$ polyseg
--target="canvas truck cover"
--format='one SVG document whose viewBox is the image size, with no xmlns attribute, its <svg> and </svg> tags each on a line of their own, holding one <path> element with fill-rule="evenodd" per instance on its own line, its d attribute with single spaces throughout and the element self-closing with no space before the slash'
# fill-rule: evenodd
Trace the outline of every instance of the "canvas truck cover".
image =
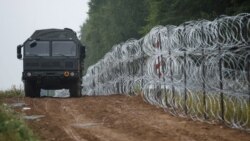
<svg viewBox="0 0 250 141">
<path fill-rule="evenodd" d="M 36 30 L 29 39 L 30 40 L 69 40 L 69 39 L 74 41 L 79 44 L 81 44 L 78 38 L 77 37 L 76 33 L 72 30 L 68 28 L 64 28 L 66 29 L 50 29 Z"/>
</svg>

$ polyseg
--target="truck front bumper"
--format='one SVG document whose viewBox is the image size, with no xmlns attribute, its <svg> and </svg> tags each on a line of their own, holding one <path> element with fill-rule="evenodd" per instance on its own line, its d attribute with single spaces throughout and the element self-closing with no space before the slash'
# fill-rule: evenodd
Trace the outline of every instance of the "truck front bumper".
<svg viewBox="0 0 250 141">
<path fill-rule="evenodd" d="M 35 71 L 26 71 L 24 72 L 23 73 L 22 80 L 25 81 L 32 81 L 32 82 L 37 84 L 38 85 L 42 88 L 47 89 L 54 89 L 69 88 L 70 84 L 80 79 L 79 73 L 74 71 L 41 71 L 43 72 Z"/>
</svg>

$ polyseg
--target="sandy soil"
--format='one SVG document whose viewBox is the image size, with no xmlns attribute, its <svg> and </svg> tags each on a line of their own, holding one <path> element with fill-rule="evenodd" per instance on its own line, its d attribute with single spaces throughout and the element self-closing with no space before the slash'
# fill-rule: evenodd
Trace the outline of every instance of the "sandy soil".
<svg viewBox="0 0 250 141">
<path fill-rule="evenodd" d="M 229 128 L 222 125 L 213 125 L 196 121 L 189 120 L 184 118 L 174 117 L 161 109 L 144 102 L 140 96 L 132 97 L 117 95 L 111 96 L 90 97 L 74 98 L 33 98 L 9 99 L 7 100 L 9 104 L 22 102 L 26 104 L 25 107 L 16 107 L 15 109 L 23 112 L 27 115 L 43 115 L 45 116 L 34 120 L 26 120 L 28 124 L 41 139 L 45 141 L 250 141 L 250 133 Z"/>
</svg>

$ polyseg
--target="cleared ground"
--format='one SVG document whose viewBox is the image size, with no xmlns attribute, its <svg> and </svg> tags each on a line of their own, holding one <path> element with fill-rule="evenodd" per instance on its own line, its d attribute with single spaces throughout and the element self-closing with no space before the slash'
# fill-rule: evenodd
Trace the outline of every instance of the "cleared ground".
<svg viewBox="0 0 250 141">
<path fill-rule="evenodd" d="M 18 103 L 25 103 L 25 106 L 14 108 L 18 111 L 22 111 L 27 115 L 43 115 L 40 118 L 26 121 L 30 127 L 36 134 L 40 136 L 41 140 L 48 141 L 127 141 L 204 141 L 250 141 L 250 133 L 229 128 L 222 125 L 214 125 L 172 116 L 161 109 L 144 102 L 140 96 L 131 97 L 118 95 L 111 96 L 88 97 L 76 98 L 20 98 L 8 99 L 5 101 L 9 104 Z"/>
</svg>

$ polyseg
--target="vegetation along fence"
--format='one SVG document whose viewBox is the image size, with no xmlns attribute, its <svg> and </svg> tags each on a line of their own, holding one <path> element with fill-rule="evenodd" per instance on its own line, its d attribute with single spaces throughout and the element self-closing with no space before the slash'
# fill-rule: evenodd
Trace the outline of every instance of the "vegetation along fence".
<svg viewBox="0 0 250 141">
<path fill-rule="evenodd" d="M 128 94 L 141 93 L 145 101 L 163 108 L 172 114 L 178 116 L 191 118 L 194 120 L 206 121 L 210 123 L 219 121 L 224 123 L 229 126 L 250 131 L 250 14 L 245 13 L 234 16 L 222 16 L 212 21 L 203 20 L 186 22 L 178 26 L 169 25 L 165 26 L 158 26 L 152 29 L 146 36 L 139 40 L 131 40 L 114 46 L 111 51 L 104 56 L 98 63 L 88 68 L 87 73 L 83 78 L 83 90 L 86 95 Z"/>
</svg>

